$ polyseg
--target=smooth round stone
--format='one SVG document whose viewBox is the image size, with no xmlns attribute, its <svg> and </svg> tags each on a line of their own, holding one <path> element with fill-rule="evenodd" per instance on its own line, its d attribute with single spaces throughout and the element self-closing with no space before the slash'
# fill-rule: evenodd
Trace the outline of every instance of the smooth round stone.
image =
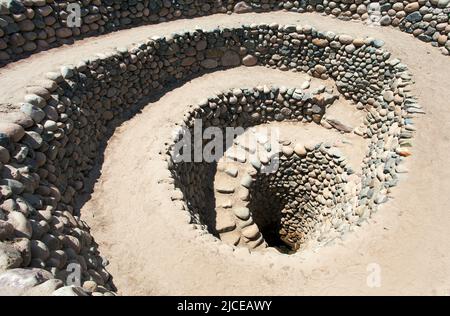
<svg viewBox="0 0 450 316">
<path fill-rule="evenodd" d="M 212 59 L 206 59 L 201 62 L 201 66 L 207 69 L 213 69 L 217 67 L 218 67 L 219 63 L 216 60 Z"/>
<path fill-rule="evenodd" d="M 20 110 L 29 116 L 37 123 L 38 123 L 43 120 L 45 116 L 45 112 L 43 111 L 38 107 L 29 103 L 23 103 Z"/>
<path fill-rule="evenodd" d="M 354 52 L 356 49 L 355 45 L 351 44 L 345 46 L 345 51 L 350 54 Z"/>
<path fill-rule="evenodd" d="M 412 2 L 414 3 L 409 3 L 409 4 L 405 6 L 404 10 L 406 13 L 410 13 L 418 10 L 420 6 L 418 2 Z"/>
<path fill-rule="evenodd" d="M 360 47 L 364 45 L 365 44 L 365 40 L 362 38 L 357 38 L 355 39 L 354 39 L 352 44 L 357 47 Z"/>
<path fill-rule="evenodd" d="M 283 146 L 282 148 L 282 152 L 285 156 L 290 157 L 294 153 L 294 149 L 292 147 L 288 146 Z"/>
<path fill-rule="evenodd" d="M 326 39 L 314 38 L 312 41 L 313 44 L 317 46 L 322 48 L 328 46 L 328 40 Z"/>
<path fill-rule="evenodd" d="M 299 156 L 301 157 L 306 156 L 307 152 L 304 145 L 302 144 L 296 144 L 294 148 L 294 152 Z"/>
<path fill-rule="evenodd" d="M 46 103 L 45 99 L 37 95 L 33 94 L 28 94 L 26 95 L 25 95 L 24 99 L 26 103 L 29 103 L 36 106 L 40 108 L 43 108 L 46 104 Z"/>
<path fill-rule="evenodd" d="M 339 42 L 346 45 L 351 44 L 353 41 L 354 40 L 352 36 L 348 35 L 343 34 L 345 35 L 340 35 L 339 38 Z"/>
<path fill-rule="evenodd" d="M 237 66 L 241 64 L 241 60 L 239 54 L 234 51 L 229 50 L 225 52 L 221 59 L 221 62 L 222 66 L 227 67 Z"/>
<path fill-rule="evenodd" d="M 388 90 L 383 93 L 383 99 L 387 102 L 392 102 L 394 99 L 394 93 L 392 91 Z"/>
<path fill-rule="evenodd" d="M 252 225 L 246 227 L 242 229 L 242 235 L 247 238 L 251 240 L 256 239 L 259 235 L 259 230 L 257 225 L 256 224 L 252 224 Z"/>
<path fill-rule="evenodd" d="M 0 122 L 0 133 L 3 133 L 9 137 L 12 141 L 17 142 L 24 136 L 25 132 L 24 128 L 21 126 L 17 124 L 4 122 Z"/>
<path fill-rule="evenodd" d="M 381 18 L 379 22 L 381 26 L 386 26 L 390 25 L 392 20 L 390 16 L 386 15 Z"/>
<path fill-rule="evenodd" d="M 244 207 L 235 207 L 237 208 L 233 208 L 233 212 L 236 216 L 242 220 L 248 220 L 250 217 L 250 211 L 248 208 Z"/>
<path fill-rule="evenodd" d="M 56 122 L 51 120 L 46 120 L 44 124 L 44 129 L 50 131 L 56 131 L 58 127 Z"/>
<path fill-rule="evenodd" d="M 252 66 L 256 65 L 258 61 L 256 56 L 250 55 L 246 55 L 243 59 L 242 61 L 243 65 L 248 66 Z"/>
<path fill-rule="evenodd" d="M 14 232 L 16 237 L 24 237 L 30 239 L 32 235 L 32 228 L 30 223 L 27 219 L 23 214 L 19 212 L 13 211 L 8 214 L 8 221 L 14 228 Z"/>
</svg>

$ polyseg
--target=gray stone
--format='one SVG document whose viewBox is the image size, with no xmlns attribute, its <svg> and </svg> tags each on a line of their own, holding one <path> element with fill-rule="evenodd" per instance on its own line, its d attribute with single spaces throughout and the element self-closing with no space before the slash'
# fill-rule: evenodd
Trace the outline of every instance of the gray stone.
<svg viewBox="0 0 450 316">
<path fill-rule="evenodd" d="M 74 76 L 74 72 L 72 67 L 66 66 L 62 66 L 61 69 L 61 74 L 63 78 L 68 79 L 73 77 Z"/>
<path fill-rule="evenodd" d="M 29 94 L 24 97 L 26 103 L 28 103 L 36 106 L 40 108 L 43 108 L 46 104 L 46 103 L 45 99 L 37 95 L 33 94 Z"/>
<path fill-rule="evenodd" d="M 41 135 L 36 132 L 32 131 L 27 131 L 25 134 L 25 135 L 22 140 L 22 143 L 28 146 L 33 149 L 37 149 L 40 148 L 43 142 Z"/>
<path fill-rule="evenodd" d="M 23 103 L 21 107 L 21 111 L 28 115 L 30 117 L 37 123 L 38 123 L 43 120 L 45 116 L 45 112 L 43 110 L 36 106 L 28 103 Z"/>
<path fill-rule="evenodd" d="M 217 67 L 218 67 L 219 63 L 214 59 L 205 59 L 200 63 L 202 67 L 206 68 L 207 69 L 213 69 Z"/>
<path fill-rule="evenodd" d="M 406 20 L 409 22 L 414 23 L 416 23 L 422 20 L 422 16 L 420 12 L 416 11 L 406 16 Z"/>
<path fill-rule="evenodd" d="M 380 25 L 385 26 L 387 26 L 391 24 L 391 17 L 388 15 L 386 15 L 382 17 L 379 21 Z"/>
</svg>

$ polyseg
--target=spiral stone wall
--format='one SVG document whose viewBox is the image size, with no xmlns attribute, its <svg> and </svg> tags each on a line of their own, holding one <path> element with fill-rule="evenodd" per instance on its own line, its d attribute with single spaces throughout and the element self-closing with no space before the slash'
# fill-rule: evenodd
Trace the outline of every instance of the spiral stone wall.
<svg viewBox="0 0 450 316">
<path fill-rule="evenodd" d="M 381 48 L 383 42 L 369 38 L 365 39 L 319 31 L 309 26 L 255 24 L 231 29 L 199 30 L 176 34 L 167 38 L 152 38 L 129 49 L 121 48 L 110 54 L 99 54 L 74 66 L 65 66 L 57 73 L 48 73 L 45 79 L 29 87 L 20 111 L 0 114 L 1 199 L 0 204 L 0 270 L 5 272 L 0 275 L 0 287 L 29 291 L 38 285 L 47 291 L 75 291 L 74 288 L 56 290 L 66 282 L 72 263 L 81 268 L 83 290 L 76 288 L 80 293 L 88 291 L 97 295 L 110 295 L 113 289 L 112 279 L 106 269 L 107 260 L 101 257 L 87 226 L 79 217 L 75 199 L 89 189 L 88 177 L 99 157 L 99 149 L 117 125 L 138 110 L 148 96 L 163 92 L 173 83 L 181 82 L 206 72 L 231 67 L 261 65 L 286 71 L 305 71 L 318 78 L 335 80 L 341 94 L 354 101 L 357 107 L 366 109 L 365 130 L 358 132 L 372 140 L 367 156 L 364 160 L 364 171 L 357 202 L 352 211 L 363 219 L 368 217 L 378 204 L 386 201 L 388 189 L 397 183 L 396 171 L 402 157 L 409 154 L 407 148 L 414 129 L 411 119 L 415 113 L 422 113 L 408 87 L 411 79 L 405 66 Z M 179 201 L 187 208 L 182 186 L 174 187 L 174 200 Z M 193 216 L 193 223 L 207 230 L 208 226 L 200 218 Z M 220 126 L 228 112 L 224 112 L 211 122 Z M 212 114 L 210 100 L 198 109 Z M 280 119 L 288 118 L 287 112 L 277 108 L 276 113 Z M 245 123 L 247 116 L 242 116 L 240 120 Z M 168 157 L 168 167 L 174 169 Z"/>
<path fill-rule="evenodd" d="M 383 26 L 390 25 L 415 36 L 422 41 L 429 42 L 434 46 L 439 46 L 444 54 L 448 55 L 450 51 L 449 33 L 450 29 L 450 0 L 389 1 L 385 0 L 377 1 L 329 1 L 325 0 L 287 1 L 263 0 L 258 1 L 210 0 L 206 1 L 132 0 L 125 1 L 117 0 L 67 1 L 39 0 L 1 0 L 0 5 L 0 66 L 33 53 L 63 44 L 72 43 L 75 39 L 102 34 L 121 29 L 145 24 L 156 23 L 181 18 L 187 18 L 218 13 L 228 13 L 263 12 L 283 9 L 295 12 L 318 12 L 347 20 L 361 20 Z M 67 21 L 71 12 L 66 7 L 74 2 L 81 6 L 81 25 L 77 27 L 70 27 Z"/>
<path fill-rule="evenodd" d="M 288 144 L 275 152 L 272 144 L 261 144 L 262 149 L 258 151 L 257 141 L 243 144 L 230 155 L 225 155 L 233 161 L 205 162 L 178 162 L 180 145 L 184 143 L 187 129 L 190 135 L 194 135 L 194 127 L 201 119 L 203 128 L 218 127 L 225 133 L 225 128 L 238 126 L 247 128 L 273 121 L 311 122 L 327 126 L 326 110 L 338 96 L 322 87 L 313 91 L 297 88 L 258 87 L 251 89 L 237 89 L 209 98 L 193 109 L 181 124 L 180 133 L 175 136 L 175 145 L 169 148 L 169 167 L 172 171 L 176 186 L 180 191 L 179 197 L 186 202 L 185 209 L 191 213 L 193 223 L 229 244 L 247 247 L 251 249 L 263 249 L 281 241 L 294 251 L 309 243 L 326 243 L 350 230 L 352 226 L 359 225 L 376 209 L 376 205 L 386 201 L 389 188 L 395 185 L 402 155 L 408 155 L 398 143 L 410 137 L 411 126 L 406 127 L 409 113 L 402 96 L 396 95 L 397 101 L 387 105 L 387 101 L 395 95 L 388 89 L 377 101 L 370 99 L 371 107 L 378 101 L 384 103 L 384 108 L 368 110 L 365 120 L 366 131 L 351 131 L 363 137 L 372 138 L 366 158 L 361 163 L 363 171 L 361 176 L 352 175 L 353 171 L 346 163 L 346 157 L 337 149 L 328 144 Z M 395 82 L 405 85 L 402 80 L 388 79 L 398 70 L 406 80 L 407 75 L 397 60 L 392 60 L 390 64 L 399 65 L 385 73 L 387 87 Z M 270 157 L 280 159 L 279 166 L 271 173 L 260 172 L 271 162 Z M 361 98 L 369 91 L 358 92 L 345 93 L 348 97 Z M 191 145 L 182 150 L 193 150 L 187 156 L 193 159 L 194 139 Z M 350 132 L 337 127 L 328 126 L 340 132 Z M 338 81 L 337 85 L 343 91 L 344 84 Z M 310 73 L 320 76 L 316 68 Z M 401 134 L 400 125 L 405 126 L 405 131 Z M 273 240 L 267 243 L 265 238 Z M 404 94 L 402 86 L 400 94 Z"/>
</svg>

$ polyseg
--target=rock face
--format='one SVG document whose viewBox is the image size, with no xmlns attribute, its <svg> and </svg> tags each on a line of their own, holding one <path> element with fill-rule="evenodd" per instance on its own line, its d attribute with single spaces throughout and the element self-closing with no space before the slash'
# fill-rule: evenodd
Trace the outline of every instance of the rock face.
<svg viewBox="0 0 450 316">
<path fill-rule="evenodd" d="M 153 23 L 180 18 L 188 18 L 221 12 L 238 13 L 273 11 L 283 9 L 298 12 L 316 11 L 344 19 L 352 18 L 367 21 L 375 21 L 376 25 L 386 26 L 391 25 L 415 36 L 419 39 L 441 47 L 443 53 L 449 55 L 450 43 L 436 40 L 440 36 L 449 36 L 449 16 L 450 0 L 410 1 L 405 6 L 402 2 L 378 1 L 362 1 L 349 0 L 344 2 L 340 1 L 282 1 L 268 0 L 264 2 L 227 0 L 221 1 L 141 1 L 129 0 L 121 1 L 122 5 L 115 5 L 112 1 L 78 2 L 83 16 L 79 24 L 72 25 L 73 19 L 68 16 L 72 13 L 66 11 L 67 5 L 74 1 L 65 0 L 61 1 L 49 0 L 42 4 L 33 1 L 3 0 L 0 4 L 1 15 L 0 22 L 0 66 L 18 58 L 24 57 L 28 53 L 32 53 L 88 36 L 99 35 L 127 27 Z M 326 47 L 326 39 L 316 39 L 315 45 Z M 422 13 L 426 19 L 426 24 L 422 19 Z"/>
</svg>

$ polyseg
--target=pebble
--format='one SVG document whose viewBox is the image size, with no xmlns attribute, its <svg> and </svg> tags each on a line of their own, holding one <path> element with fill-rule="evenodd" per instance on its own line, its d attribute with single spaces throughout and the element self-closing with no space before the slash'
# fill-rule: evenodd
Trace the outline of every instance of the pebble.
<svg viewBox="0 0 450 316">
<path fill-rule="evenodd" d="M 250 211 L 248 208 L 244 207 L 237 207 L 233 208 L 233 211 L 236 216 L 242 220 L 248 220 L 250 217 Z"/>
<path fill-rule="evenodd" d="M 246 55 L 243 59 L 242 61 L 243 65 L 248 66 L 252 66 L 256 65 L 258 61 L 256 57 L 252 55 Z"/>
<path fill-rule="evenodd" d="M 383 93 L 383 99 L 387 102 L 392 102 L 394 99 L 394 93 L 392 91 L 388 90 Z"/>
<path fill-rule="evenodd" d="M 307 152 L 304 145 L 302 144 L 296 144 L 294 148 L 294 150 L 295 154 L 296 154 L 301 157 L 307 156 L 306 155 Z"/>
</svg>

